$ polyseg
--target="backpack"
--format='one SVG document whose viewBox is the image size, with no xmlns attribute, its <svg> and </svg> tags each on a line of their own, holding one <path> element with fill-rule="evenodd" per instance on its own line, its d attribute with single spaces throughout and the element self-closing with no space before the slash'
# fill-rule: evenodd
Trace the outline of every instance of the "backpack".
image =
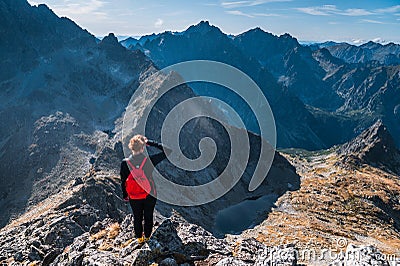
<svg viewBox="0 0 400 266">
<path fill-rule="evenodd" d="M 129 160 L 125 160 L 129 165 L 131 169 L 130 173 L 126 181 L 126 190 L 130 199 L 145 199 L 149 194 L 151 190 L 151 186 L 150 183 L 143 170 L 143 167 L 147 159 L 146 157 L 145 157 L 142 162 L 140 166 L 141 167 L 135 167 Z"/>
</svg>

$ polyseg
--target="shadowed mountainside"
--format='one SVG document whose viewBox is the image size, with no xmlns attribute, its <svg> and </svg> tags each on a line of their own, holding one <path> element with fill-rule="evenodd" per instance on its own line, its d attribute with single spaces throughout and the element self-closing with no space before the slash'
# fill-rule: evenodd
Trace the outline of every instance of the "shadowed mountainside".
<svg viewBox="0 0 400 266">
<path fill-rule="evenodd" d="M 0 24 L 1 38 L 7 38 L 0 42 L 2 69 L 8 70 L 0 74 L 0 118 L 2 125 L 0 132 L 1 141 L 0 146 L 0 204 L 3 214 L 0 219 L 0 225 L 4 225 L 13 213 L 22 212 L 26 206 L 32 205 L 52 194 L 57 193 L 75 174 L 87 172 L 90 167 L 89 159 L 99 153 L 105 140 L 109 137 L 105 132 L 111 132 L 114 127 L 114 122 L 121 114 L 131 95 L 147 71 L 155 70 L 151 62 L 140 52 L 129 52 L 118 44 L 117 39 L 111 34 L 98 43 L 95 38 L 68 19 L 60 19 L 46 6 L 31 7 L 25 0 L 1 1 L 0 6 L 1 16 L 6 22 Z"/>
<path fill-rule="evenodd" d="M 144 36 L 135 42 L 123 42 L 129 49 L 142 51 L 154 61 L 157 66 L 162 67 L 188 60 L 215 60 L 227 63 L 238 68 L 255 80 L 268 99 L 275 116 L 278 134 L 278 147 L 296 147 L 315 150 L 328 147 L 348 141 L 373 124 L 377 119 L 381 119 L 393 133 L 396 143 L 400 146 L 400 109 L 399 86 L 398 82 L 399 66 L 395 63 L 386 65 L 373 60 L 354 63 L 332 55 L 330 49 L 335 45 L 329 45 L 318 47 L 301 46 L 297 40 L 288 34 L 278 36 L 265 32 L 259 28 L 252 29 L 236 36 L 228 36 L 205 20 L 181 32 L 166 32 L 154 35 Z M 257 128 L 250 123 L 255 119 L 247 115 L 247 111 L 242 102 L 229 91 L 202 84 L 193 87 L 197 93 L 209 95 L 225 100 L 237 108 L 239 113 L 250 126 L 250 130 L 257 132 Z M 384 46 L 370 42 L 358 48 L 377 56 L 393 50 L 394 54 L 398 53 L 398 45 L 390 44 Z"/>
</svg>

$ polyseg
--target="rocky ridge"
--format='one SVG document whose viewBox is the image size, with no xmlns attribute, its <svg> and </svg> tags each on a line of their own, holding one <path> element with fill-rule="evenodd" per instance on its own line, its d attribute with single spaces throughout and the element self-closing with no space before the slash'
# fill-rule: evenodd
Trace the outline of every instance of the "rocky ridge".
<svg viewBox="0 0 400 266">
<path fill-rule="evenodd" d="M 162 67 L 187 60 L 215 60 L 235 66 L 247 74 L 257 83 L 268 99 L 275 116 L 278 134 L 278 146 L 282 148 L 296 147 L 311 150 L 323 149 L 348 141 L 370 126 L 378 119 L 382 119 L 387 127 L 392 131 L 397 145 L 400 143 L 399 112 L 399 102 L 398 83 L 399 65 L 395 62 L 386 65 L 374 60 L 368 60 L 358 63 L 351 63 L 334 56 L 329 50 L 332 46 L 311 47 L 300 45 L 298 41 L 288 34 L 276 36 L 259 28 L 252 29 L 236 36 L 228 36 L 205 20 L 179 33 L 166 32 L 141 38 L 139 43 L 129 49 L 144 51 L 158 66 Z M 245 120 L 252 120 L 241 102 L 228 91 L 223 91 L 219 88 L 204 85 L 193 88 L 198 93 L 204 93 L 224 100 L 235 106 Z M 376 55 L 393 51 L 398 58 L 398 45 L 390 44 L 384 46 L 369 42 L 348 54 L 357 56 L 357 49 Z M 248 122 L 250 130 L 257 132 L 252 123 Z"/>
<path fill-rule="evenodd" d="M 276 205 L 265 221 L 258 226 L 239 235 L 228 235 L 223 238 L 218 238 L 197 224 L 186 221 L 182 215 L 172 210 L 169 218 L 161 213 L 167 207 L 157 204 L 162 209 L 156 211 L 156 225 L 151 239 L 142 246 L 137 244 L 133 235 L 132 218 L 129 208 L 119 196 L 119 177 L 109 169 L 109 165 L 119 160 L 112 148 L 103 151 L 86 175 L 76 177 L 59 193 L 48 198 L 1 230 L 0 231 L 0 262 L 7 265 L 81 265 L 241 265 L 302 265 L 316 262 L 304 260 L 304 250 L 314 248 L 319 251 L 324 248 L 331 248 L 340 255 L 330 255 L 337 258 L 331 265 L 358 265 L 363 262 L 369 265 L 388 265 L 394 262 L 399 247 L 396 226 L 386 219 L 385 214 L 395 220 L 396 205 L 390 206 L 390 195 L 399 191 L 400 185 L 393 176 L 378 169 L 362 167 L 355 174 L 359 181 L 354 186 L 374 184 L 376 190 L 382 193 L 377 196 L 364 194 L 364 203 L 356 199 L 359 192 L 346 196 L 343 188 L 338 188 L 338 198 L 330 199 L 335 194 L 331 190 L 337 187 L 336 183 L 339 177 L 343 186 L 349 186 L 347 174 L 344 168 L 333 166 L 334 158 L 326 155 L 318 155 L 314 158 L 301 156 L 285 155 L 293 162 L 303 179 L 301 190 L 286 193 L 277 201 Z M 393 182 L 390 192 L 385 192 L 386 182 Z M 328 265 L 329 259 L 317 262 L 318 265 Z M 375 226 L 377 231 L 369 235 L 369 228 Z M 364 178 L 368 175 L 372 178 L 371 183 Z M 386 204 L 371 206 L 379 203 L 381 199 Z M 361 193 L 367 193 L 371 190 L 367 189 Z M 351 245 L 347 246 L 350 242 L 359 246 Z M 305 157 L 310 162 L 302 161 Z M 344 199 L 345 208 L 341 205 Z"/>
<path fill-rule="evenodd" d="M 396 174 L 400 174 L 400 151 L 398 150 L 392 137 L 388 130 L 381 120 L 379 120 L 368 129 L 367 129 L 354 139 L 340 147 L 339 153 L 345 157 L 345 160 L 355 160 L 355 163 L 362 163 L 382 167 L 387 170 L 392 171 Z"/>
<path fill-rule="evenodd" d="M 277 200 L 276 205 L 263 223 L 242 233 L 242 237 L 246 238 L 253 237 L 261 242 L 275 245 L 293 243 L 299 252 L 298 262 L 313 265 L 361 265 L 357 263 L 365 265 L 397 265 L 400 254 L 399 230 L 400 220 L 400 207 L 399 203 L 400 179 L 399 174 L 394 172 L 392 154 L 399 154 L 390 135 L 381 121 L 377 121 L 373 126 L 362 133 L 358 137 L 346 144 L 327 150 L 312 152 L 301 150 L 285 150 L 281 153 L 294 165 L 301 178 L 301 185 L 299 190 L 288 192 Z"/>
<path fill-rule="evenodd" d="M 272 249 L 265 246 L 253 239 L 244 240 L 235 247 L 236 252 L 225 240 L 217 239 L 202 228 L 187 222 L 177 215 L 163 221 L 154 232 L 150 240 L 143 245 L 139 245 L 132 236 L 132 216 L 128 215 L 121 224 L 114 224 L 107 227 L 100 223 L 95 226 L 106 228 L 107 233 L 103 231 L 87 233 L 76 239 L 66 252 L 56 258 L 54 263 L 60 265 L 71 263 L 75 265 L 97 263 L 104 265 L 215 265 L 266 265 L 279 262 L 278 258 L 274 261 L 270 253 L 288 253 L 287 259 L 280 261 L 285 265 L 296 265 L 296 253 L 294 247 L 280 247 Z"/>
<path fill-rule="evenodd" d="M 389 43 L 384 45 L 370 41 L 366 43 L 359 46 L 352 45 L 345 43 L 327 44 L 329 45 L 321 44 L 317 45 L 320 47 L 326 47 L 334 56 L 343 60 L 349 63 L 365 63 L 373 61 L 377 61 L 382 64 L 387 65 L 396 65 L 400 64 L 400 45 L 392 43 Z"/>
<path fill-rule="evenodd" d="M 266 96 L 274 114 L 277 127 L 278 141 L 278 146 L 289 147 L 293 146 L 314 149 L 327 146 L 316 132 L 314 126 L 317 122 L 301 100 L 289 90 L 278 84 L 271 70 L 260 63 L 259 59 L 248 53 L 254 50 L 243 48 L 243 42 L 236 42 L 239 36 L 234 40 L 222 32 L 218 27 L 211 25 L 205 20 L 195 25 L 193 25 L 180 34 L 166 32 L 153 36 L 152 34 L 142 45 L 138 44 L 132 49 L 142 51 L 151 58 L 158 67 L 162 68 L 169 65 L 189 60 L 212 60 L 228 64 L 241 70 L 255 81 Z M 249 130 L 258 133 L 257 124 L 254 115 L 242 98 L 233 93 L 228 89 L 210 84 L 190 84 L 197 94 L 215 97 L 224 101 L 231 105 L 240 116 Z M 286 34 L 279 39 L 284 43 L 288 50 L 292 47 L 297 45 L 301 48 L 297 41 Z M 279 57 L 269 65 L 282 65 L 275 62 L 281 58 L 286 51 L 279 51 Z M 251 43 L 262 43 L 257 39 L 252 39 L 252 35 L 245 40 Z M 280 108 L 285 105 L 289 108 Z M 261 37 L 268 34 L 264 32 Z M 278 39 L 275 35 L 272 39 Z M 319 96 L 314 93 L 315 98 Z"/>
<path fill-rule="evenodd" d="M 247 266 L 258 261 L 261 266 L 275 258 L 268 256 L 269 253 L 286 252 L 292 254 L 289 259 L 283 259 L 289 265 L 295 265 L 295 250 L 291 247 L 281 247 L 269 248 L 254 241 L 250 244 L 233 244 L 215 236 L 197 224 L 202 224 L 201 216 L 207 215 L 207 219 L 212 221 L 213 209 L 229 205 L 229 197 L 240 195 L 240 184 L 229 194 L 225 198 L 207 206 L 182 208 L 174 207 L 175 211 L 169 206 L 159 202 L 156 209 L 156 226 L 151 240 L 143 247 L 136 244 L 132 229 L 133 225 L 129 207 L 120 197 L 120 180 L 113 166 L 119 164 L 120 160 L 121 145 L 109 146 L 113 141 L 108 141 L 85 174 L 77 175 L 60 189 L 59 193 L 49 196 L 37 203 L 29 210 L 0 230 L 0 263 L 8 265 L 25 265 L 30 263 L 44 265 L 124 265 L 128 264 L 139 265 L 149 265 L 152 261 L 164 265 L 229 265 L 233 260 Z M 281 158 L 275 163 L 275 167 L 285 167 L 285 161 Z M 239 245 L 244 245 L 239 254 L 244 257 L 237 257 L 235 249 L 241 249 Z M 61 121 L 65 121 L 61 114 L 47 119 L 53 120 L 58 117 Z M 190 223 L 182 217 L 189 217 L 197 223 Z M 250 245 L 252 252 L 247 251 L 246 245 Z M 274 187 L 277 181 L 269 180 Z"/>
</svg>

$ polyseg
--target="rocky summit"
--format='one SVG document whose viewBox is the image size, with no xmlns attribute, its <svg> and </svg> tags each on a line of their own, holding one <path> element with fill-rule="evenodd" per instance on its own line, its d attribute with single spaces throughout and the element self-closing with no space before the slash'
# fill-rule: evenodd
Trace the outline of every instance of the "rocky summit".
<svg viewBox="0 0 400 266">
<path fill-rule="evenodd" d="M 253 239 L 244 240 L 233 247 L 225 241 L 214 237 L 202 228 L 187 222 L 180 217 L 174 216 L 163 221 L 153 234 L 150 240 L 143 245 L 137 243 L 132 237 L 132 216 L 128 215 L 121 224 L 116 223 L 108 225 L 101 223 L 95 224 L 100 231 L 84 234 L 75 240 L 64 253 L 55 259 L 54 264 L 61 265 L 86 265 L 96 263 L 107 265 L 203 265 L 266 265 L 276 263 L 283 263 L 287 265 L 296 265 L 296 250 L 292 247 L 269 248 Z M 272 253 L 287 253 L 287 258 L 283 261 L 273 257 Z"/>
<path fill-rule="evenodd" d="M 381 120 L 379 120 L 369 128 L 364 131 L 358 136 L 356 138 L 340 147 L 339 153 L 343 155 L 347 159 L 354 159 L 360 162 L 383 167 L 397 174 L 400 174 L 400 151 L 398 150 L 392 137 L 388 130 Z"/>
<path fill-rule="evenodd" d="M 49 196 L 33 206 L 29 210 L 0 230 L 0 261 L 6 265 L 233 265 L 361 265 L 395 265 L 400 245 L 398 231 L 400 218 L 398 201 L 400 185 L 398 176 L 367 163 L 357 164 L 350 160 L 341 161 L 340 148 L 327 151 L 311 153 L 299 150 L 284 150 L 280 160 L 275 162 L 275 167 L 286 168 L 286 159 L 293 164 L 301 179 L 300 188 L 282 193 L 269 213 L 265 213 L 259 225 L 240 233 L 222 235 L 213 233 L 211 224 L 203 221 L 201 217 L 211 219 L 216 215 L 213 208 L 223 208 L 231 200 L 230 195 L 215 203 L 198 207 L 174 207 L 158 202 L 156 209 L 154 230 L 150 240 L 140 246 L 133 234 L 133 218 L 128 205 L 120 198 L 119 178 L 112 166 L 118 162 L 120 149 L 118 145 L 103 149 L 85 174 L 75 176 L 56 194 Z M 373 193 L 372 187 L 380 193 Z"/>
</svg>

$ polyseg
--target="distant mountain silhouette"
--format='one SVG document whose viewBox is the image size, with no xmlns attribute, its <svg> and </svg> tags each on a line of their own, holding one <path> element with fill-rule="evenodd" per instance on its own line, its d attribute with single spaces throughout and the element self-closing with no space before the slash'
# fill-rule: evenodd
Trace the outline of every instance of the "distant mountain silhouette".
<svg viewBox="0 0 400 266">
<path fill-rule="evenodd" d="M 329 52 L 336 47 L 343 46 L 349 47 L 349 54 L 356 56 L 361 51 L 377 54 L 382 49 L 395 52 L 397 46 L 392 44 L 384 46 L 370 42 L 360 47 L 330 42 L 319 45 L 301 46 L 296 39 L 287 34 L 277 36 L 256 28 L 235 36 L 229 36 L 205 20 L 179 33 L 168 32 L 142 37 L 143 41 L 129 48 L 143 50 L 160 68 L 176 63 L 188 60 L 204 59 L 220 61 L 235 66 L 250 76 L 260 87 L 268 99 L 275 116 L 278 130 L 278 147 L 301 147 L 309 149 L 319 149 L 347 141 L 372 124 L 379 118 L 383 119 L 395 136 L 400 135 L 399 118 L 399 96 L 396 78 L 398 66 L 383 66 L 377 60 L 354 64 Z M 230 93 L 210 86 L 193 86 L 195 91 L 223 99 L 237 107 L 241 115 L 246 119 L 248 111 L 239 99 Z M 257 132 L 257 128 L 252 124 L 254 117 L 249 117 L 246 122 L 250 129 Z M 396 142 L 400 145 L 400 138 L 396 138 Z"/>
<path fill-rule="evenodd" d="M 325 73 L 319 66 L 317 61 L 313 57 L 310 49 L 299 44 L 297 40 L 288 34 L 285 34 L 279 37 L 263 31 L 259 27 L 234 37 L 234 44 L 241 49 L 244 54 L 253 58 L 270 71 L 278 82 L 289 89 L 290 92 L 299 97 L 302 102 L 309 105 L 330 109 L 334 109 L 341 104 L 341 100 L 322 80 Z"/>
<path fill-rule="evenodd" d="M 320 48 L 327 48 L 334 56 L 343 60 L 348 63 L 367 63 L 371 61 L 377 61 L 384 65 L 396 65 L 400 64 L 400 44 L 389 43 L 384 45 L 370 41 L 362 45 L 357 46 L 346 43 L 336 43 L 328 42 L 320 44 L 314 45 Z"/>
<path fill-rule="evenodd" d="M 213 60 L 229 64 L 241 70 L 251 77 L 260 87 L 270 102 L 276 120 L 278 133 L 278 146 L 283 147 L 299 147 L 317 149 L 329 146 L 332 143 L 327 143 L 315 128 L 319 124 L 301 100 L 300 93 L 294 94 L 289 87 L 282 86 L 271 71 L 265 66 L 256 55 L 249 57 L 248 52 L 252 47 L 246 47 L 247 37 L 246 33 L 237 37 L 227 36 L 218 28 L 209 24 L 209 22 L 203 21 L 198 24 L 189 27 L 186 31 L 178 33 L 165 32 L 149 38 L 145 36 L 140 39 L 147 39 L 143 44 L 130 49 L 140 49 L 149 56 L 156 65 L 160 68 L 183 61 L 200 59 Z M 250 110 L 239 97 L 234 94 L 211 85 L 206 86 L 193 84 L 192 86 L 197 93 L 214 96 L 232 104 L 242 117 L 250 130 L 257 132 L 257 126 Z M 301 47 L 296 40 L 288 35 L 280 37 L 288 46 Z M 247 33 L 251 35 L 269 35 L 259 29 Z M 285 50 L 279 47 L 280 42 L 276 41 L 276 49 Z M 258 51 L 266 51 L 262 46 Z M 278 37 L 268 36 L 273 40 Z M 291 51 L 291 47 L 285 48 Z"/>
</svg>

